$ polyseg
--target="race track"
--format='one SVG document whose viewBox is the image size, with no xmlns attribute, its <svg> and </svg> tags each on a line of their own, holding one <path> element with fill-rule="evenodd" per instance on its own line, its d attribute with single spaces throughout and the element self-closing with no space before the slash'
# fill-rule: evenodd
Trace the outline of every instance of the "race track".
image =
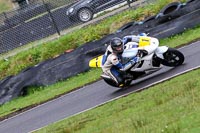
<svg viewBox="0 0 200 133">
<path fill-rule="evenodd" d="M 163 81 L 191 70 L 196 69 L 200 67 L 200 59 L 199 61 L 200 53 L 200 42 L 195 42 L 195 43 L 185 46 L 179 49 L 180 51 L 184 53 L 185 57 L 185 63 L 178 67 L 174 68 L 164 67 L 152 75 L 150 75 L 142 79 L 134 81 L 132 87 L 122 90 L 108 86 L 103 80 L 98 81 L 95 83 L 84 87 L 78 90 L 65 95 L 59 98 L 39 106 L 32 109 L 16 116 L 0 122 L 0 132 L 5 133 L 23 133 L 30 132 L 37 129 L 45 126 L 49 124 L 71 116 L 95 107 L 104 103 L 115 99 L 134 92 L 140 90 L 144 89 L 152 85 Z"/>
</svg>

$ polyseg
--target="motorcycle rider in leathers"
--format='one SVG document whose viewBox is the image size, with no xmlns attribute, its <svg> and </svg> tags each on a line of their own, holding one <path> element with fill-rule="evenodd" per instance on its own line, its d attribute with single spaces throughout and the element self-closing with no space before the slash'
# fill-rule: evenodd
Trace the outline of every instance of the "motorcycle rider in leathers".
<svg viewBox="0 0 200 133">
<path fill-rule="evenodd" d="M 110 45 L 108 46 L 106 51 L 103 57 L 102 66 L 103 73 L 102 76 L 106 76 L 104 75 L 111 77 L 115 82 L 117 87 L 123 85 L 124 80 L 127 79 L 133 78 L 134 75 L 127 74 L 126 71 L 127 70 L 133 66 L 133 64 L 139 63 L 141 58 L 141 56 L 145 56 L 145 55 L 153 53 L 156 49 L 158 47 L 159 43 L 157 39 L 152 37 L 147 37 L 150 41 L 148 42 L 150 42 L 149 46 L 139 47 L 139 44 L 141 40 L 141 36 L 146 36 L 146 34 L 141 34 L 137 36 L 133 35 L 125 36 L 121 41 L 121 39 L 116 37 L 114 38 L 110 41 Z M 122 54 L 127 43 L 134 43 L 134 45 L 132 45 L 132 48 L 137 48 L 139 52 L 138 51 L 138 56 L 135 57 L 131 59 L 128 63 L 124 64 L 122 64 Z"/>
</svg>

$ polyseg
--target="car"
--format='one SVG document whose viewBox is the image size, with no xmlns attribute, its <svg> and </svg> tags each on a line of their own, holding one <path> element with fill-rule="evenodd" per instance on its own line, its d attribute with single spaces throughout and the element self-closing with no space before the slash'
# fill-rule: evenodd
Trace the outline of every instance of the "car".
<svg viewBox="0 0 200 133">
<path fill-rule="evenodd" d="M 86 22 L 90 21 L 93 17 L 94 14 L 109 8 L 120 3 L 122 3 L 128 0 L 81 0 L 79 1 L 74 4 L 71 5 L 73 6 L 70 6 L 66 12 L 66 14 L 69 18 L 70 20 L 77 21 Z M 130 1 L 135 1 L 133 0 L 132 0 Z"/>
</svg>

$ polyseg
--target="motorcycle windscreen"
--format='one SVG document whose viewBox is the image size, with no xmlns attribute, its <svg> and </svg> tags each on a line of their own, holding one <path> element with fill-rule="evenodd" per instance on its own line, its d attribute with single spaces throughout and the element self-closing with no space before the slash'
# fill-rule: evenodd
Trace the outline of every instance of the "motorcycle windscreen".
<svg viewBox="0 0 200 133">
<path fill-rule="evenodd" d="M 123 58 L 130 58 L 130 59 L 136 56 L 138 52 L 138 49 L 136 48 L 132 48 L 128 49 L 125 49 L 122 55 Z"/>
<path fill-rule="evenodd" d="M 93 59 L 89 61 L 89 66 L 92 67 L 101 67 L 102 66 L 102 62 L 103 56 L 104 55 L 99 56 L 95 58 L 93 58 Z"/>
</svg>

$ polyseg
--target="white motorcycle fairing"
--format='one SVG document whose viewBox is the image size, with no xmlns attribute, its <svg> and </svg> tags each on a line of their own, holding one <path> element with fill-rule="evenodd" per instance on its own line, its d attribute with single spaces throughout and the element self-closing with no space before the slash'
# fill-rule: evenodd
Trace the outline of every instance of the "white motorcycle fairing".
<svg viewBox="0 0 200 133">
<path fill-rule="evenodd" d="M 168 47 L 166 46 L 162 46 L 158 47 L 155 51 L 155 54 L 158 55 L 156 56 L 162 59 L 164 59 L 163 55 L 166 51 L 167 53 Z"/>
<path fill-rule="evenodd" d="M 161 65 L 157 66 L 159 67 L 153 66 L 153 62 L 152 61 L 154 53 L 153 55 L 153 53 L 151 54 L 146 56 L 142 58 L 140 62 L 136 64 L 132 69 L 131 67 L 131 71 L 138 72 L 143 72 L 148 73 L 148 71 L 152 72 L 153 71 L 159 70 L 161 67 Z M 139 66 L 141 63 L 142 65 L 139 67 Z"/>
<path fill-rule="evenodd" d="M 156 55 L 158 58 L 163 59 L 164 59 L 163 55 L 168 49 L 168 47 L 166 46 L 160 46 L 162 47 L 157 47 L 156 49 L 152 54 L 148 55 L 145 56 L 141 58 L 141 61 L 134 65 L 130 70 L 130 71 L 135 72 L 143 72 L 148 73 L 153 71 L 153 72 L 158 70 L 162 68 L 162 65 L 156 66 L 154 66 L 153 61 L 154 58 L 152 58 Z M 129 43 L 128 49 L 125 49 L 122 55 L 122 57 L 125 61 L 126 63 L 126 61 L 131 59 L 136 56 L 137 56 L 138 50 L 138 48 L 130 48 L 131 43 Z"/>
</svg>

